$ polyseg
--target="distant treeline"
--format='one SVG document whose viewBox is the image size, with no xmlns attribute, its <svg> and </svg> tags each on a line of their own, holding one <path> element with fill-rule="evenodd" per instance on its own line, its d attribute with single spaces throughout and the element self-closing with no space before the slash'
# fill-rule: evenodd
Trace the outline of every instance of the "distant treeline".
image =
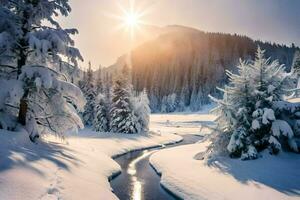
<svg viewBox="0 0 300 200">
<path fill-rule="evenodd" d="M 258 44 L 261 48 L 266 50 L 266 56 L 279 60 L 279 62 L 286 65 L 286 70 L 290 70 L 295 52 L 300 49 L 292 45 L 289 47 L 285 45 L 273 44 L 267 42 L 255 41 L 246 36 L 234 35 L 219 33 L 207 33 L 193 29 L 185 28 L 171 31 L 160 36 L 154 40 L 147 42 L 135 49 L 132 53 L 132 79 L 134 88 L 138 91 L 142 91 L 146 87 L 149 96 L 152 112 L 170 112 L 187 110 L 188 109 L 194 111 L 201 109 L 201 106 L 209 103 L 208 94 L 212 94 L 217 95 L 216 86 L 222 86 L 226 81 L 225 70 L 235 70 L 239 58 L 246 59 L 254 58 Z"/>
</svg>

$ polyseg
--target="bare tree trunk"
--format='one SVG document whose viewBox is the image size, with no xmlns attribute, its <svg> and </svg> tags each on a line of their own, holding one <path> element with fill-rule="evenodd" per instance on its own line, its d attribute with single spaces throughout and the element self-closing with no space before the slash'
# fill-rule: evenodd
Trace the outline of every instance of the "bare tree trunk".
<svg viewBox="0 0 300 200">
<path fill-rule="evenodd" d="M 25 91 L 23 96 L 20 101 L 20 105 L 18 118 L 18 122 L 24 126 L 26 125 L 26 118 L 28 107 L 27 97 L 28 95 L 28 91 L 29 90 L 25 89 L 27 91 Z M 17 76 L 18 80 L 20 75 L 22 72 L 22 68 L 26 63 L 26 56 L 24 52 L 24 49 L 21 48 L 20 51 L 20 57 L 18 61 L 17 62 L 18 67 Z M 21 43 L 24 43 L 24 41 L 21 41 Z"/>
<path fill-rule="evenodd" d="M 26 125 L 26 118 L 28 106 L 28 103 L 26 99 L 24 98 L 23 97 L 20 101 L 20 105 L 18 118 L 18 122 L 24 126 Z"/>
</svg>

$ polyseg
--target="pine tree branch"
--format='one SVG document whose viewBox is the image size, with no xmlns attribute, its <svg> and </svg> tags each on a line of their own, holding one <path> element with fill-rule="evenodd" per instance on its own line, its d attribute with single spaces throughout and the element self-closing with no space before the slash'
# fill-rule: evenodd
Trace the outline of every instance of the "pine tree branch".
<svg viewBox="0 0 300 200">
<path fill-rule="evenodd" d="M 3 105 L 5 105 L 12 108 L 19 109 L 19 107 L 6 103 Z"/>
<path fill-rule="evenodd" d="M 16 69 L 16 67 L 14 66 L 2 64 L 0 64 L 0 67 L 4 67 L 14 69 Z"/>
</svg>

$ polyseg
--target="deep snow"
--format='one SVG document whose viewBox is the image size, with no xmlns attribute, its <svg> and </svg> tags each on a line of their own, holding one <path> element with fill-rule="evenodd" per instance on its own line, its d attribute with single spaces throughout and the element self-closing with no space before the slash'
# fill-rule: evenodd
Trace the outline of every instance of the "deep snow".
<svg viewBox="0 0 300 200">
<path fill-rule="evenodd" d="M 300 163 L 300 154 L 282 152 L 277 156 L 270 155 L 266 152 L 262 152 L 262 157 L 256 160 L 250 161 L 242 161 L 238 159 L 231 159 L 227 157 L 218 157 L 208 160 L 203 157 L 209 142 L 200 142 L 200 143 L 172 148 L 159 151 L 153 154 L 150 158 L 150 162 L 157 171 L 162 174 L 161 184 L 176 195 L 184 199 L 245 199 L 300 199 L 300 173 L 299 169 Z M 160 121 L 163 125 L 165 118 L 169 120 L 167 124 L 172 124 L 173 129 L 167 127 L 163 128 L 170 131 L 175 130 L 177 126 L 185 132 L 196 131 L 198 128 L 191 128 L 194 124 L 195 119 L 192 114 L 188 116 L 182 115 L 174 115 L 173 119 L 171 114 L 163 116 Z M 214 116 L 204 114 L 196 118 L 204 123 L 209 125 Z M 209 134 L 208 130 L 202 129 L 201 134 Z M 184 129 L 182 124 L 188 124 L 190 128 Z M 156 118 L 160 118 L 158 114 Z"/>
<path fill-rule="evenodd" d="M 119 171 L 120 167 L 111 157 L 133 150 L 149 147 L 181 140 L 181 137 L 173 134 L 163 134 L 163 136 L 155 134 L 145 135 L 134 135 L 95 133 L 88 130 L 81 131 L 78 135 L 71 136 L 65 141 L 50 137 L 46 138 L 48 142 L 41 142 L 37 144 L 33 144 L 28 141 L 28 136 L 26 132 L 12 132 L 0 130 L 0 199 L 7 200 L 33 200 L 38 199 L 45 200 L 60 199 L 69 200 L 84 199 L 116 199 L 116 197 L 111 191 L 108 178 Z"/>
<path fill-rule="evenodd" d="M 111 191 L 108 178 L 119 171 L 121 167 L 111 158 L 117 155 L 123 154 L 129 151 L 181 140 L 180 136 L 168 133 L 208 135 L 207 129 L 199 129 L 200 124 L 210 125 L 215 117 L 207 114 L 177 113 L 174 114 L 159 114 L 151 115 L 150 129 L 159 133 L 148 135 L 126 135 L 102 133 L 98 134 L 88 130 L 81 131 L 78 135 L 69 136 L 65 142 L 52 137 L 46 138 L 48 142 L 36 144 L 29 143 L 27 134 L 23 132 L 12 132 L 0 130 L 0 199 L 10 200 L 20 199 L 24 200 L 79 199 L 117 199 Z M 221 157 L 216 159 L 209 163 L 205 160 L 200 160 L 201 152 L 205 151 L 207 143 L 199 143 L 194 145 L 181 146 L 160 151 L 156 153 L 150 158 L 152 163 L 158 171 L 162 173 L 162 184 L 176 194 L 186 199 L 300 199 L 300 173 L 299 169 L 300 163 L 300 155 L 291 153 L 282 153 L 276 157 L 263 152 L 263 157 L 253 161 L 243 161 Z"/>
</svg>

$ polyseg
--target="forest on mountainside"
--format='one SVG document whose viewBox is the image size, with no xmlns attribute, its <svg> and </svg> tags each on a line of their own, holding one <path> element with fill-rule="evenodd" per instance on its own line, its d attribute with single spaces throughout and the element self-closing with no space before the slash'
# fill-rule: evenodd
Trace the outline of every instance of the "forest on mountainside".
<svg viewBox="0 0 300 200">
<path fill-rule="evenodd" d="M 142 91 L 145 87 L 148 92 L 152 112 L 165 112 L 184 111 L 188 110 L 193 111 L 199 111 L 203 105 L 210 103 L 208 96 L 210 94 L 217 95 L 216 86 L 222 86 L 227 82 L 225 72 L 227 70 L 235 71 L 238 62 L 240 58 L 244 60 L 253 59 L 258 45 L 266 51 L 266 57 L 271 57 L 271 59 L 278 59 L 280 63 L 285 63 L 287 72 L 289 71 L 293 61 L 294 54 L 299 48 L 292 44 L 291 47 L 267 42 L 255 41 L 248 37 L 244 36 L 219 33 L 207 33 L 195 29 L 183 27 L 178 27 L 159 36 L 155 39 L 147 42 L 132 50 L 132 79 L 135 90 Z"/>
</svg>

